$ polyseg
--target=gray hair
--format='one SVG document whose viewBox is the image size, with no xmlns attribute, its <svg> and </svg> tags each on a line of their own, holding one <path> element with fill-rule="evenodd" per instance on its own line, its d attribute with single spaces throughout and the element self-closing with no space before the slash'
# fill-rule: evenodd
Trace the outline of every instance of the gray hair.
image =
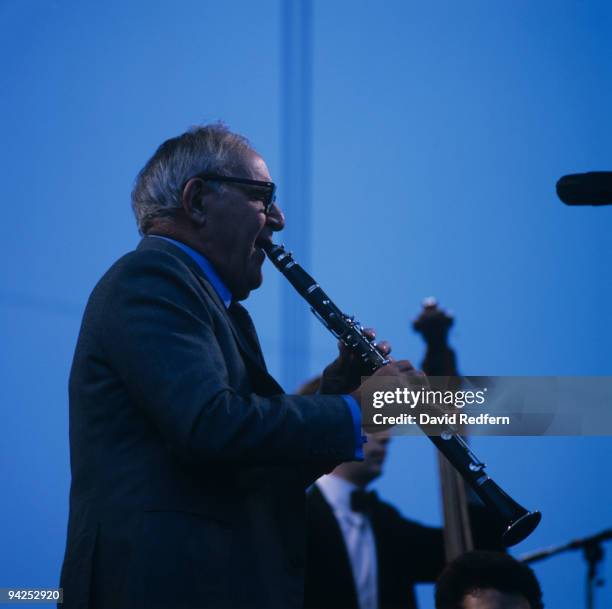
<svg viewBox="0 0 612 609">
<path fill-rule="evenodd" d="M 182 205 L 182 193 L 186 182 L 192 177 L 201 173 L 213 173 L 221 175 L 227 175 L 242 165 L 246 156 L 254 150 L 246 138 L 229 130 L 222 122 L 213 124 L 193 127 L 181 135 L 163 142 L 138 175 L 131 195 L 132 205 L 140 233 L 145 235 L 150 230 L 155 219 L 165 217 L 173 217 Z"/>
</svg>

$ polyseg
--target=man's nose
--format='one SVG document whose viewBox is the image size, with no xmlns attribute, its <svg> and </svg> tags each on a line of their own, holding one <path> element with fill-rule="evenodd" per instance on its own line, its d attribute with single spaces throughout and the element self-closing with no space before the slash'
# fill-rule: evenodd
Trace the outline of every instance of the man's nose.
<svg viewBox="0 0 612 609">
<path fill-rule="evenodd" d="M 279 206 L 275 203 L 273 203 L 267 216 L 266 224 L 274 231 L 281 231 L 285 226 L 285 217 L 282 211 Z"/>
</svg>

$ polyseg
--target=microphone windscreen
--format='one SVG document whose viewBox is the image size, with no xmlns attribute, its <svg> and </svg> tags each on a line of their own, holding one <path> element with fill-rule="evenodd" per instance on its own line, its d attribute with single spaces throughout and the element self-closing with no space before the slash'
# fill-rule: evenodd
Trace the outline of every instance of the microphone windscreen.
<svg viewBox="0 0 612 609">
<path fill-rule="evenodd" d="M 556 190 L 561 201 L 568 205 L 607 205 L 612 204 L 612 172 L 599 171 L 567 175 L 559 179 L 556 185 Z"/>
</svg>

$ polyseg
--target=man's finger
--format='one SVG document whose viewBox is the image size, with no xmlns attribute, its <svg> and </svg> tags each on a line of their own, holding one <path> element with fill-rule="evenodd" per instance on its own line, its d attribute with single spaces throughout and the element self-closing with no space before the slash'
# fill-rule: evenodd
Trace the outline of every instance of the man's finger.
<svg viewBox="0 0 612 609">
<path fill-rule="evenodd" d="M 375 329 L 371 328 L 364 328 L 363 330 L 363 334 L 369 339 L 373 341 L 376 337 L 376 333 Z"/>
<path fill-rule="evenodd" d="M 391 344 L 387 341 L 382 341 L 380 342 L 375 344 L 376 348 L 383 356 L 387 356 L 391 351 L 392 349 Z"/>
<path fill-rule="evenodd" d="M 396 363 L 399 370 L 403 372 L 408 372 L 413 371 L 415 370 L 413 365 L 412 365 L 410 361 L 406 360 L 398 360 Z"/>
</svg>

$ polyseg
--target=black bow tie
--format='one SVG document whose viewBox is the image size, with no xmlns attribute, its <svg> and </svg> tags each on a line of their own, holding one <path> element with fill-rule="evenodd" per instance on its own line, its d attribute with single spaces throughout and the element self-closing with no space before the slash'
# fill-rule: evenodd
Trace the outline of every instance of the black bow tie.
<svg viewBox="0 0 612 609">
<path fill-rule="evenodd" d="M 371 513 L 373 508 L 377 501 L 377 496 L 374 491 L 368 492 L 362 490 L 356 490 L 351 493 L 351 507 L 352 511 L 365 513 L 367 514 Z"/>
</svg>

